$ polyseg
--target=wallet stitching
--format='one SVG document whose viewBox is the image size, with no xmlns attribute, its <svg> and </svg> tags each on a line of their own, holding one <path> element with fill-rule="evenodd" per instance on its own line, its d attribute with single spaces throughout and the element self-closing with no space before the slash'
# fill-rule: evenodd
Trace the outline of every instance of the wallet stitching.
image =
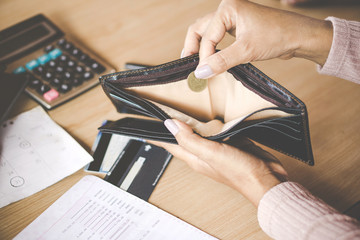
<svg viewBox="0 0 360 240">
<path fill-rule="evenodd" d="M 185 62 L 191 63 L 187 61 L 198 58 L 198 54 L 197 53 L 196 55 L 194 55 L 180 59 L 167 63 L 152 67 L 144 69 L 133 70 L 122 72 L 114 73 L 99 77 L 102 78 L 100 79 L 106 80 L 111 77 L 120 77 L 126 75 L 124 76 L 129 76 L 130 73 L 133 77 L 135 74 L 135 76 L 140 73 L 147 72 L 153 72 L 157 70 L 165 67 L 169 67 L 177 64 L 181 64 Z"/>
<path fill-rule="evenodd" d="M 272 83 L 274 85 L 283 92 L 287 95 L 301 107 L 303 106 L 303 103 L 301 102 L 290 93 L 290 91 L 285 88 L 274 81 L 258 69 L 252 65 L 251 64 L 247 64 L 247 67 L 251 70 L 252 70 L 254 75 L 264 79 L 268 82 Z M 303 110 L 302 107 L 301 109 Z M 251 74 L 251 71 L 250 72 Z"/>
<path fill-rule="evenodd" d="M 292 94 L 289 94 L 290 97 L 296 102 L 297 102 L 300 107 L 302 113 L 301 116 L 303 124 L 302 126 L 306 129 L 304 132 L 306 138 L 305 139 L 305 143 L 307 147 L 306 149 L 308 149 L 307 153 L 308 159 L 312 159 L 311 154 L 311 148 L 309 144 L 310 139 L 309 141 L 308 128 L 306 123 L 305 114 L 306 110 L 304 104 L 297 99 L 296 97 L 292 96 Z M 259 75 L 263 77 L 275 85 L 282 90 L 286 92 L 288 92 L 288 90 L 287 90 L 276 82 L 270 79 L 270 78 L 253 66 L 249 64 L 248 66 L 255 72 Z M 308 163 L 311 161 L 309 160 L 306 162 Z"/>
<path fill-rule="evenodd" d="M 261 141 L 256 141 L 269 147 L 286 155 L 292 157 L 301 161 L 308 164 L 312 163 L 312 162 L 311 158 L 307 160 L 304 160 L 300 158 L 288 153 L 283 151 L 284 150 L 279 149 L 276 147 L 275 147 L 270 143 L 271 144 L 266 143 L 266 144 Z"/>
</svg>

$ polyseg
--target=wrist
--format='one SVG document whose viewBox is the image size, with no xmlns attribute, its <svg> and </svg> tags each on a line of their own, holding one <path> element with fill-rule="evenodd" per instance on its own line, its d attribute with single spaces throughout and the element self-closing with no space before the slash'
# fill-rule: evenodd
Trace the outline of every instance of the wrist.
<svg viewBox="0 0 360 240">
<path fill-rule="evenodd" d="M 246 186 L 243 185 L 237 190 L 241 193 L 256 207 L 258 207 L 260 201 L 265 194 L 267 192 L 272 188 L 277 185 L 283 182 L 284 182 L 284 178 L 278 177 L 273 173 L 270 173 L 266 175 L 258 176 L 254 175 L 250 176 L 249 175 L 250 179 L 247 183 Z"/>
<path fill-rule="evenodd" d="M 331 48 L 333 36 L 333 30 L 332 23 L 329 21 L 308 18 L 305 24 L 302 25 L 303 30 L 299 32 L 300 36 L 298 36 L 299 42 L 299 47 L 295 51 L 295 55 L 293 56 L 310 60 L 322 66 L 324 65 L 329 54 Z"/>
</svg>

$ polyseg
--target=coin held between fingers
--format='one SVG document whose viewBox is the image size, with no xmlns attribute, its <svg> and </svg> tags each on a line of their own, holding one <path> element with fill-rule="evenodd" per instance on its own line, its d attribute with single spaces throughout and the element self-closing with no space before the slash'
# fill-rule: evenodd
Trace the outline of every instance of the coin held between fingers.
<svg viewBox="0 0 360 240">
<path fill-rule="evenodd" d="M 207 86 L 208 79 L 203 79 L 197 78 L 195 77 L 194 72 L 191 72 L 188 77 L 187 80 L 188 85 L 191 90 L 195 92 L 200 92 L 204 90 Z"/>
</svg>

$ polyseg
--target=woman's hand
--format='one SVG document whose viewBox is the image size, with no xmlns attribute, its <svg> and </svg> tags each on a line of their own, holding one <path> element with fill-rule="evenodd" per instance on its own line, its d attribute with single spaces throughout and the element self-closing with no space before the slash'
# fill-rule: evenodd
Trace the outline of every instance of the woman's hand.
<svg viewBox="0 0 360 240">
<path fill-rule="evenodd" d="M 199 19 L 194 24 L 189 27 L 185 41 L 182 57 L 200 52 L 200 62 L 198 67 L 195 72 L 196 77 L 201 78 L 207 78 L 225 71 L 230 68 L 239 64 L 275 58 L 288 59 L 294 57 L 302 57 L 313 61 L 321 65 L 325 63 L 331 47 L 332 39 L 332 26 L 331 22 L 312 18 L 286 11 L 271 8 L 243 0 L 223 0 L 219 6 L 216 12 Z M 227 32 L 235 37 L 234 43 L 219 52 L 215 53 L 216 46 L 224 37 Z"/>
<path fill-rule="evenodd" d="M 165 125 L 174 135 L 179 145 L 156 142 L 155 144 L 165 148 L 175 156 L 183 160 L 192 168 L 196 171 L 227 185 L 237 190 L 250 200 L 256 207 L 263 195 L 271 188 L 287 178 L 287 173 L 276 158 L 269 153 L 263 150 L 245 138 L 240 144 L 242 150 L 223 143 L 219 143 L 207 140 L 194 133 L 191 128 L 184 123 L 177 120 L 166 120 Z"/>
</svg>

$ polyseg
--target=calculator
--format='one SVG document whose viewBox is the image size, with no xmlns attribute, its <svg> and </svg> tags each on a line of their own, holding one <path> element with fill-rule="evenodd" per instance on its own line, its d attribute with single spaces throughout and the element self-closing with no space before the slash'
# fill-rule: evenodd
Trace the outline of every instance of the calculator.
<svg viewBox="0 0 360 240">
<path fill-rule="evenodd" d="M 65 35 L 58 27 L 42 14 L 38 15 L 5 29 L 0 32 L 0 65 L 6 65 L 5 72 L 13 74 L 26 74 L 29 80 L 28 84 L 25 89 L 28 94 L 47 109 L 51 109 L 77 96 L 87 90 L 99 84 L 98 76 L 116 71 L 114 68 L 87 49 L 80 43 L 70 37 Z"/>
</svg>

